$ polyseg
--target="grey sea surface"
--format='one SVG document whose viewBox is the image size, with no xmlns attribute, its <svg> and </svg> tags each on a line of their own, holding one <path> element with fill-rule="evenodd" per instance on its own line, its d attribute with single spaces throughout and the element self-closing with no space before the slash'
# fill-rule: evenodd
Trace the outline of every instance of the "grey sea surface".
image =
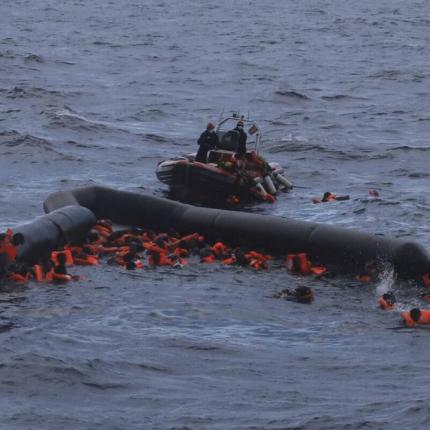
<svg viewBox="0 0 430 430">
<path fill-rule="evenodd" d="M 263 156 L 284 166 L 296 189 L 279 197 L 277 203 L 248 205 L 241 210 L 327 223 L 400 237 L 409 237 L 430 248 L 429 164 L 430 160 L 430 5 L 429 1 L 266 1 L 128 0 L 106 1 L 2 0 L 0 7 L 0 230 L 27 222 L 42 213 L 42 201 L 52 192 L 93 183 L 166 197 L 168 191 L 155 177 L 156 164 L 163 159 L 196 150 L 196 139 L 208 120 L 217 121 L 220 113 L 238 109 L 256 119 L 264 131 Z M 389 288 L 398 295 L 399 311 L 422 305 L 416 287 L 399 283 L 388 273 L 375 284 L 364 285 L 348 277 L 320 280 L 289 276 L 279 261 L 267 272 L 193 263 L 182 269 L 160 268 L 133 273 L 110 267 L 76 269 L 86 279 L 65 286 L 35 285 L 2 287 L 0 294 L 0 429 L 18 429 L 369 429 L 428 428 L 430 421 L 428 380 L 430 331 L 400 329 L 399 313 L 377 310 L 377 296 Z M 311 285 L 317 298 L 310 306 L 270 298 L 277 290 Z M 327 191 L 351 195 L 350 201 L 315 206 L 310 199 Z M 369 188 L 378 190 L 380 198 L 369 197 Z"/>
</svg>

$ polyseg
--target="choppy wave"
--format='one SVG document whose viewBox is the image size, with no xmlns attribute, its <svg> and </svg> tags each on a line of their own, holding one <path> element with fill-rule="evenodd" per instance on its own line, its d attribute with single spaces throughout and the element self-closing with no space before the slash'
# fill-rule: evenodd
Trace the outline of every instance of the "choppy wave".
<svg viewBox="0 0 430 430">
<path fill-rule="evenodd" d="M 38 98 L 47 96 L 52 97 L 62 98 L 66 96 L 66 93 L 58 90 L 52 90 L 39 87 L 23 86 L 16 86 L 11 89 L 1 89 L 0 92 L 4 94 L 6 98 L 14 99 Z M 71 93 L 67 93 L 68 96 L 72 95 Z"/>
<path fill-rule="evenodd" d="M 82 161 L 81 158 L 68 154 L 64 154 L 55 147 L 51 141 L 28 134 L 22 134 L 15 130 L 10 131 L 0 132 L 0 152 L 3 157 L 9 157 L 11 159 L 24 156 L 32 162 L 59 160 L 68 161 Z"/>
<path fill-rule="evenodd" d="M 310 100 L 310 98 L 304 94 L 301 93 L 297 91 L 291 90 L 279 90 L 275 92 L 276 95 L 284 97 L 289 98 L 304 100 Z"/>
<path fill-rule="evenodd" d="M 93 120 L 85 116 L 74 111 L 66 105 L 64 108 L 60 109 L 55 108 L 44 112 L 49 121 L 49 127 L 54 128 L 63 128 L 85 132 L 102 133 L 111 133 L 113 132 L 128 133 L 126 129 L 116 127 L 115 125 L 103 121 Z"/>
</svg>

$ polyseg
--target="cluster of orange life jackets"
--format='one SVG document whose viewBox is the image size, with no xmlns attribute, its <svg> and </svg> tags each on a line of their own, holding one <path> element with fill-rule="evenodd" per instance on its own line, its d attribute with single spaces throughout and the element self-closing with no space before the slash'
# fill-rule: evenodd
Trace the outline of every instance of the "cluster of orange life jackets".
<svg viewBox="0 0 430 430">
<path fill-rule="evenodd" d="M 136 228 L 118 231 L 113 231 L 112 224 L 109 220 L 99 220 L 90 231 L 85 242 L 79 245 L 67 245 L 60 249 L 52 252 L 49 258 L 40 261 L 32 267 L 23 264 L 12 266 L 7 274 L 7 280 L 22 283 L 32 280 L 39 282 L 66 282 L 80 278 L 67 273 L 69 268 L 76 265 L 98 265 L 102 257 L 106 257 L 108 265 L 116 265 L 131 270 L 157 266 L 166 266 L 181 267 L 188 264 L 188 258 L 192 253 L 200 257 L 200 262 L 208 264 L 217 262 L 226 265 L 231 265 L 235 264 L 252 268 L 256 270 L 268 269 L 268 261 L 273 257 L 256 251 L 243 248 L 232 248 L 220 241 L 210 244 L 202 235 L 195 233 L 181 236 L 177 233 L 157 233 Z M 9 239 L 13 233 L 9 230 L 2 243 L 2 250 L 8 252 L 11 264 L 15 261 L 17 252 L 16 247 L 11 244 Z"/>
</svg>

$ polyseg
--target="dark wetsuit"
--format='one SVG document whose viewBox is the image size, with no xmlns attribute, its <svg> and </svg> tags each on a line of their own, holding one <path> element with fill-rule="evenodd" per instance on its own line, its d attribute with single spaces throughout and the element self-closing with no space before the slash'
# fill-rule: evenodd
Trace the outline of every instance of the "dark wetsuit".
<svg viewBox="0 0 430 430">
<path fill-rule="evenodd" d="M 198 140 L 199 149 L 196 156 L 195 161 L 197 161 L 205 163 L 206 161 L 208 151 L 214 149 L 218 146 L 219 142 L 218 135 L 214 132 L 210 132 L 206 129 L 201 135 Z"/>
<path fill-rule="evenodd" d="M 246 153 L 246 149 L 247 135 L 245 131 L 242 129 L 241 131 L 237 126 L 234 130 L 238 132 L 239 134 L 239 144 L 237 154 L 240 155 L 245 155 Z"/>
</svg>

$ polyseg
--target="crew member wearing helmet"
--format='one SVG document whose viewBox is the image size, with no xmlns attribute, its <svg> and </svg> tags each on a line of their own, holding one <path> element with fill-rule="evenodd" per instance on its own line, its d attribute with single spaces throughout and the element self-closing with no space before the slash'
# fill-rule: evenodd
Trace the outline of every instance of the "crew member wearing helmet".
<svg viewBox="0 0 430 430">
<path fill-rule="evenodd" d="M 239 120 L 234 130 L 238 132 L 239 134 L 239 145 L 237 153 L 237 155 L 242 156 L 246 154 L 246 149 L 247 135 L 245 131 L 244 130 L 244 124 L 242 120 Z"/>
<path fill-rule="evenodd" d="M 219 144 L 219 140 L 217 135 L 215 132 L 215 127 L 213 123 L 209 122 L 206 129 L 200 136 L 198 140 L 199 149 L 194 160 L 199 162 L 206 163 L 207 158 L 207 154 L 209 150 L 216 149 Z"/>
</svg>

